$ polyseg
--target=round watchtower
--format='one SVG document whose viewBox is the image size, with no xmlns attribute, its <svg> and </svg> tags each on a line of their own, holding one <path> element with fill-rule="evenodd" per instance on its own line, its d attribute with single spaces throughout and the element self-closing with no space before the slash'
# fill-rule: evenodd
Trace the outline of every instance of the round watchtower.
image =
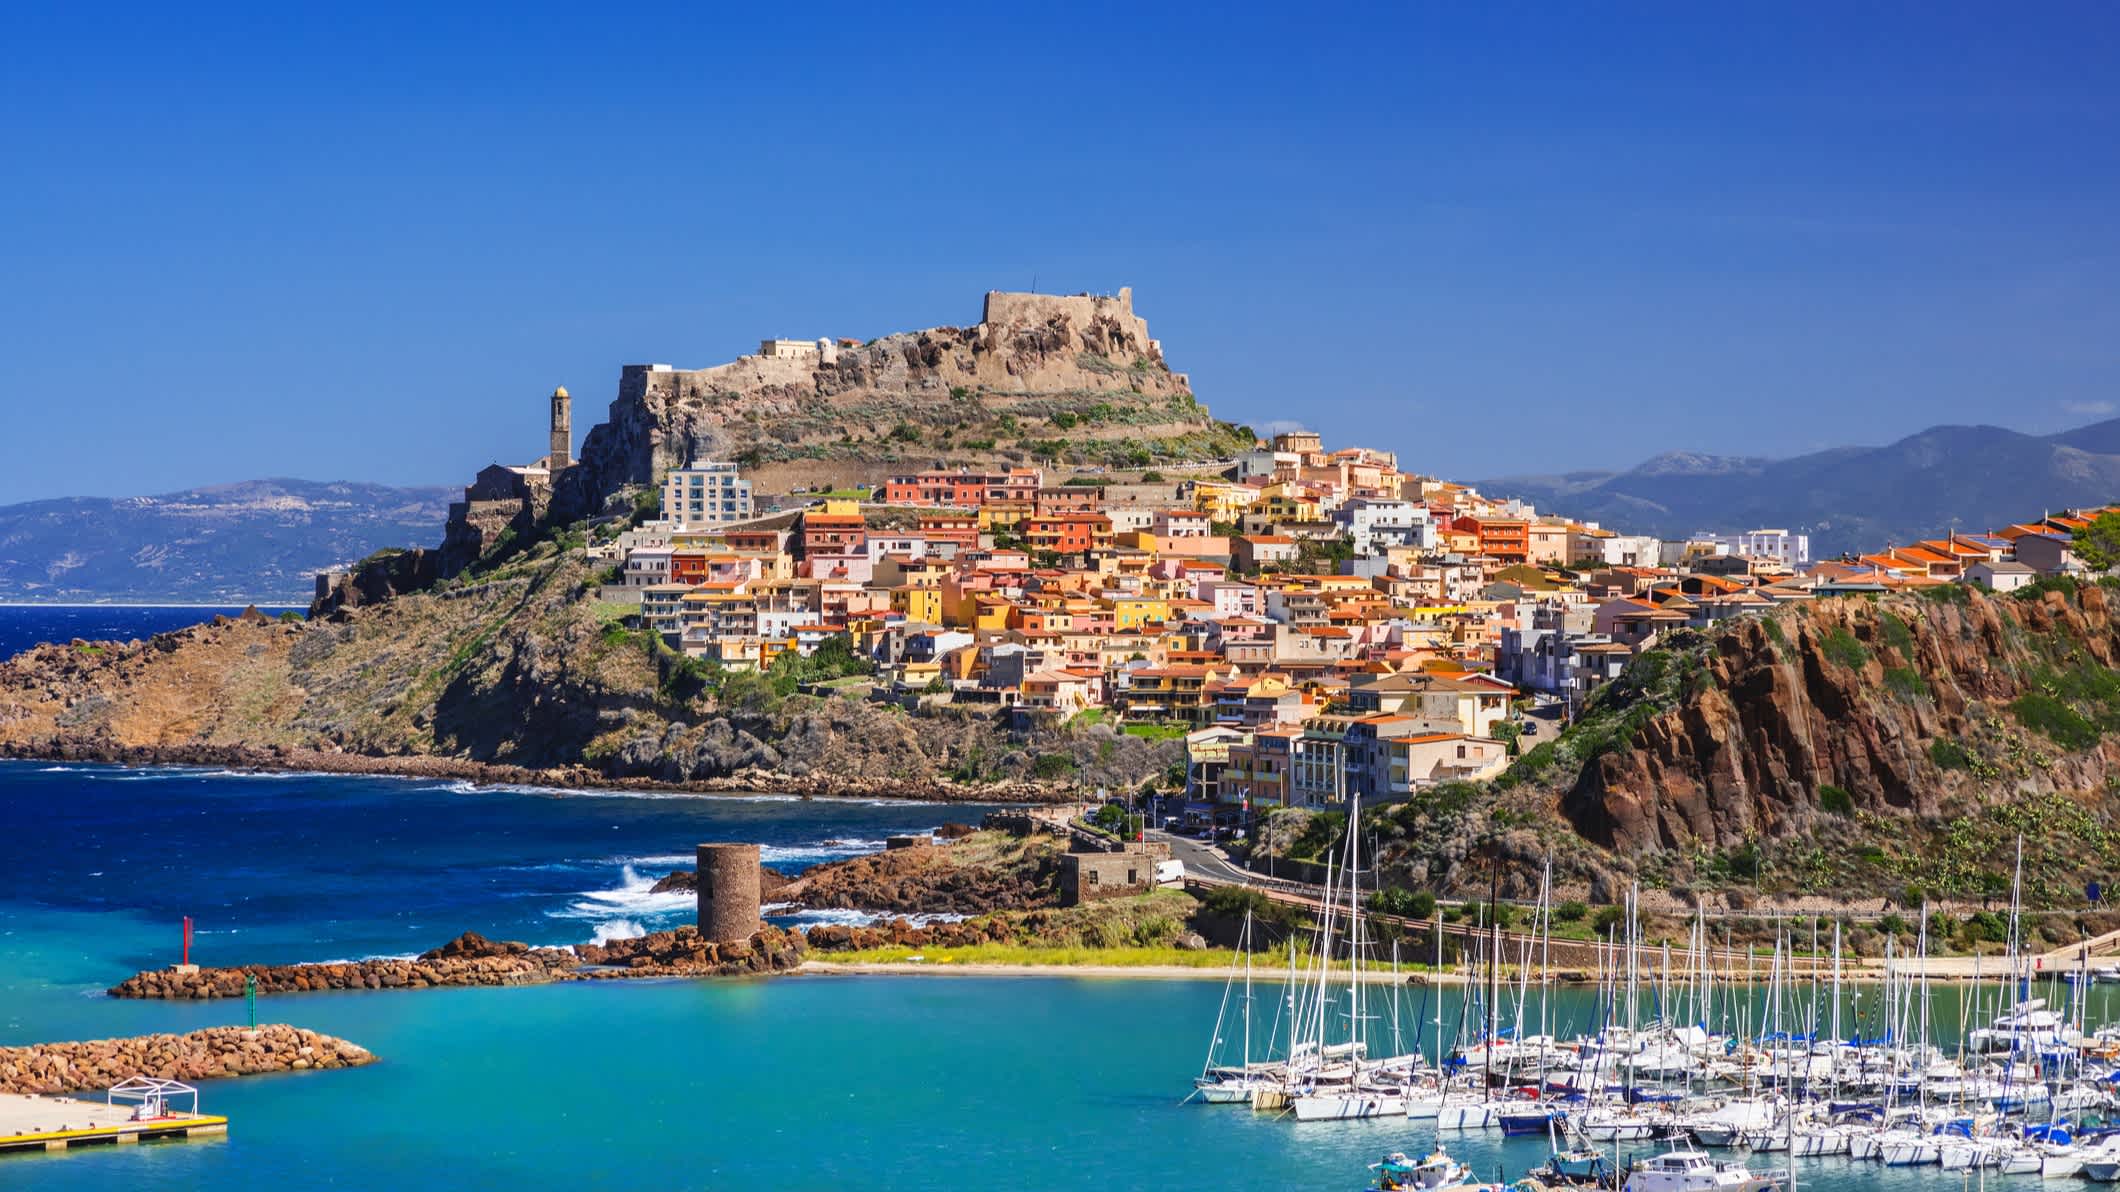
<svg viewBox="0 0 2120 1192">
<path fill-rule="evenodd" d="M 701 934 L 717 944 L 747 941 L 758 931 L 761 911 L 760 848 L 755 844 L 701 844 L 696 849 L 697 926 Z"/>
</svg>

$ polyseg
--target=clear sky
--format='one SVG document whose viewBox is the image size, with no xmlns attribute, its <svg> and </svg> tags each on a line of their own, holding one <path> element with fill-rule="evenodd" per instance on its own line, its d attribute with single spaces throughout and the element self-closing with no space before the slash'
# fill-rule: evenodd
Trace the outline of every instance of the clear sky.
<svg viewBox="0 0 2120 1192">
<path fill-rule="evenodd" d="M 857 336 L 975 320 L 986 289 L 1135 290 L 1137 307 L 1218 415 L 1260 426 L 1281 419 L 1402 452 L 1407 465 L 1460 477 L 1627 465 L 1667 448 L 1764 455 L 1893 438 L 1937 422 L 1989 422 L 2044 432 L 2110 415 L 2120 392 L 2120 9 L 2110 4 L 1237 5 L 492 6 L 258 6 L 11 5 L 0 18 L 0 383 L 9 424 L 0 502 L 68 493 L 138 493 L 269 475 L 460 485 L 480 465 L 542 453 L 543 395 L 560 382 L 575 392 L 577 428 L 600 420 L 624 362 L 720 363 L 770 337 Z"/>
</svg>

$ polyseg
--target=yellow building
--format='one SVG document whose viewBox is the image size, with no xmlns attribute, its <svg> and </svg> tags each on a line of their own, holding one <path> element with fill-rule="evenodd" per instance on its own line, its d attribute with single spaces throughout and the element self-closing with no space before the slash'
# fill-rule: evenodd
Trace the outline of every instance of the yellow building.
<svg viewBox="0 0 2120 1192">
<path fill-rule="evenodd" d="M 1260 490 L 1251 486 L 1221 481 L 1202 480 L 1195 482 L 1193 493 L 1194 507 L 1215 521 L 1236 522 L 1259 501 Z"/>
<path fill-rule="evenodd" d="M 892 609 L 904 615 L 909 621 L 922 624 L 941 625 L 944 619 L 942 593 L 940 587 L 916 584 L 903 584 L 890 588 Z"/>
<path fill-rule="evenodd" d="M 1142 629 L 1148 626 L 1166 623 L 1172 618 L 1168 600 L 1146 595 L 1119 594 L 1106 597 L 1104 601 L 1113 611 L 1115 629 L 1122 632 Z"/>
</svg>

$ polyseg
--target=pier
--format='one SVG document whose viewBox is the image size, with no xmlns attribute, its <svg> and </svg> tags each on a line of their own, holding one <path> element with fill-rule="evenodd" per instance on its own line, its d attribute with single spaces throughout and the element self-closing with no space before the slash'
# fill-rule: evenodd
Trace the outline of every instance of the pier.
<svg viewBox="0 0 2120 1192">
<path fill-rule="evenodd" d="M 177 1082 L 137 1077 L 113 1087 L 103 1103 L 66 1096 L 0 1094 L 0 1152 L 59 1151 L 83 1145 L 130 1145 L 144 1141 L 226 1134 L 228 1118 L 197 1112 L 197 1090 Z M 172 1110 L 169 1100 L 186 1096 L 192 1100 L 190 1110 Z"/>
</svg>

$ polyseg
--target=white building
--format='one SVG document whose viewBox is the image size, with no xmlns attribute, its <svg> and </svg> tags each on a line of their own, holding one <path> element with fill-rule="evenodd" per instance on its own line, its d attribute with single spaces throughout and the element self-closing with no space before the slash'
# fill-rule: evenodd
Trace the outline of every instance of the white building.
<svg viewBox="0 0 2120 1192">
<path fill-rule="evenodd" d="M 1437 544 L 1437 530 L 1427 505 L 1403 500 L 1355 498 L 1341 505 L 1334 513 L 1334 519 L 1347 528 L 1357 555 L 1371 555 L 1393 546 L 1407 546 L 1423 551 L 1433 550 Z"/>
<path fill-rule="evenodd" d="M 1806 567 L 1811 561 L 1808 536 L 1779 528 L 1763 528 L 1735 534 L 1706 534 L 1698 536 L 1699 540 L 1711 542 L 1722 548 L 1724 553 L 1759 559 L 1770 559 L 1792 568 Z"/>
<path fill-rule="evenodd" d="M 750 520 L 756 515 L 751 482 L 741 477 L 736 462 L 695 461 L 689 467 L 673 469 L 667 474 L 663 490 L 662 513 L 664 519 L 680 530 L 717 526 Z"/>
</svg>

